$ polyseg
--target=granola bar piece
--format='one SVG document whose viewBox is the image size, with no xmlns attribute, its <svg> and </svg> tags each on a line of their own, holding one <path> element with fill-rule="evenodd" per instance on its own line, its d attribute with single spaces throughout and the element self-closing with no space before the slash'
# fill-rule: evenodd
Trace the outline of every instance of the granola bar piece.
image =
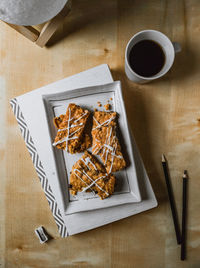
<svg viewBox="0 0 200 268">
<path fill-rule="evenodd" d="M 99 111 L 95 111 L 94 114 L 93 118 L 92 137 L 93 142 L 92 147 L 92 153 L 96 155 L 97 154 L 98 154 L 102 147 L 102 138 L 101 131 L 102 127 L 113 126 L 113 127 L 116 126 L 116 116 L 117 116 L 116 112 L 109 112 Z"/>
<path fill-rule="evenodd" d="M 85 129 L 86 123 L 90 113 L 87 109 L 86 111 L 76 104 L 70 103 L 68 106 L 67 110 L 65 115 L 60 115 L 59 117 L 55 117 L 54 120 L 54 124 L 58 130 L 58 131 L 53 144 L 55 146 L 59 149 L 67 150 L 68 152 L 72 154 L 83 151 L 91 146 L 91 142 L 90 137 L 86 134 L 85 133 Z"/>
<path fill-rule="evenodd" d="M 93 122 L 92 137 L 93 141 L 92 148 L 92 153 L 100 156 L 106 168 L 107 173 L 110 174 L 111 172 L 115 172 L 125 168 L 126 164 L 121 151 L 121 147 L 119 143 L 119 141 L 116 135 L 116 113 L 99 112 L 101 113 L 99 114 L 94 113 Z"/>
<path fill-rule="evenodd" d="M 93 121 L 93 130 L 96 129 L 98 129 L 102 127 L 103 126 L 116 126 L 117 113 L 115 112 L 96 111 L 94 112 Z"/>
<path fill-rule="evenodd" d="M 84 155 L 73 165 L 70 177 L 70 179 L 71 191 L 70 189 L 71 194 L 76 195 L 78 191 L 79 192 L 91 192 L 96 193 L 101 197 L 99 198 L 104 199 L 108 197 L 114 192 L 115 178 L 112 174 L 107 174 L 104 167 L 103 167 L 101 163 L 98 162 L 96 158 L 87 151 L 85 151 Z"/>
<path fill-rule="evenodd" d="M 108 127 L 103 127 L 101 131 L 103 139 L 102 140 L 102 149 L 101 149 L 99 154 L 106 168 L 107 173 L 110 174 L 111 172 L 115 172 L 125 168 L 126 164 L 121 151 L 121 146 L 120 146 L 118 138 L 116 136 L 116 132 L 115 127 L 110 127 L 112 126 Z"/>
</svg>

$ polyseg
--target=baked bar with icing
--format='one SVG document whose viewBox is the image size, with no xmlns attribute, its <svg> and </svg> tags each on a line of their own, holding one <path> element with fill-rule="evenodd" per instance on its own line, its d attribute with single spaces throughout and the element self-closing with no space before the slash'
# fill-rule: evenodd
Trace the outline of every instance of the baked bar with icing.
<svg viewBox="0 0 200 268">
<path fill-rule="evenodd" d="M 79 152 L 81 152 L 85 150 L 91 146 L 91 140 L 88 134 L 85 134 L 85 129 L 86 123 L 90 113 L 88 110 L 83 109 L 79 106 L 73 103 L 69 103 L 66 113 L 66 114 L 54 118 L 54 124 L 56 127 L 58 131 L 54 141 L 53 146 L 55 146 L 59 149 L 67 150 L 69 153 L 73 154 Z"/>
<path fill-rule="evenodd" d="M 100 155 L 101 158 L 106 168 L 107 173 L 110 174 L 111 172 L 115 172 L 125 168 L 126 164 L 121 151 L 121 147 L 119 143 L 119 141 L 116 135 L 116 113 L 114 112 L 99 112 L 99 111 L 94 113 L 93 119 L 92 138 L 92 153 L 96 155 Z"/>
<path fill-rule="evenodd" d="M 71 188 L 70 190 L 71 194 L 76 195 L 78 191 L 79 192 L 91 192 L 96 193 L 101 197 L 99 198 L 104 199 L 110 196 L 114 191 L 115 179 L 114 175 L 110 174 L 107 174 L 105 169 L 101 163 L 91 154 L 87 151 L 85 151 L 84 155 L 73 165 L 72 170 L 70 176 L 70 184 Z"/>
</svg>

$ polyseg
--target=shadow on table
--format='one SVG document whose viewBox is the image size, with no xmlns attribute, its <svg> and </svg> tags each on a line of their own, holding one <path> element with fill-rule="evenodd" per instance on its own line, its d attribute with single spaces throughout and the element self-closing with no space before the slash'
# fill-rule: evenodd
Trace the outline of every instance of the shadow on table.
<svg viewBox="0 0 200 268">
<path fill-rule="evenodd" d="M 170 71 L 170 78 L 174 83 L 175 81 L 175 85 L 180 82 L 182 83 L 186 81 L 190 77 L 194 77 L 196 73 L 199 77 L 199 71 L 198 67 L 199 65 L 199 61 L 195 52 L 186 42 L 185 44 L 181 44 L 182 48 L 182 50 L 181 52 L 176 54 L 175 57 L 174 65 Z M 180 87 L 177 86 L 176 90 L 182 90 L 182 87 L 178 86 Z M 190 90 L 189 87 L 188 90 Z"/>
<path fill-rule="evenodd" d="M 154 137 L 152 137 L 152 127 L 153 127 L 149 118 L 147 117 L 148 113 L 148 109 L 147 104 L 143 98 L 145 97 L 144 88 L 142 92 L 143 85 L 138 85 L 129 81 L 126 76 L 124 70 L 111 70 L 114 80 L 121 80 L 122 84 L 124 99 L 126 107 L 128 120 L 136 142 L 145 166 L 157 199 L 159 204 L 168 200 L 167 198 L 166 187 L 165 187 L 162 173 L 161 156 L 160 154 L 157 159 L 153 158 L 156 154 L 154 146 L 151 145 L 150 141 L 154 140 Z M 147 193 L 143 190 L 142 183 L 140 183 L 140 188 L 143 201 L 147 197 Z M 145 85 L 145 90 L 148 90 L 148 86 Z M 138 173 L 142 170 L 140 165 Z M 156 128 L 155 131 L 156 134 Z"/>
<path fill-rule="evenodd" d="M 198 59 L 194 49 L 193 49 L 185 43 L 181 43 L 182 50 L 178 53 L 175 56 L 174 64 L 173 65 L 166 75 L 165 75 L 159 79 L 155 80 L 151 82 L 151 85 L 156 85 L 161 82 L 162 82 L 162 84 L 173 82 L 173 84 L 176 88 L 176 91 L 182 90 L 181 84 L 186 82 L 187 81 L 191 81 L 187 79 L 191 77 L 199 76 L 199 68 Z M 187 89 L 190 90 L 190 88 Z"/>
<path fill-rule="evenodd" d="M 87 26 L 92 25 L 94 31 L 98 31 L 99 25 L 106 25 L 116 19 L 117 13 L 116 15 L 117 10 L 116 6 L 118 5 L 117 1 L 111 1 L 103 0 L 99 2 L 98 0 L 92 0 L 94 1 L 87 0 L 81 1 L 83 0 L 76 0 L 78 1 L 73 1 L 72 6 L 72 10 L 65 19 L 64 23 L 60 27 L 48 42 L 47 47 L 50 47 L 61 41 L 66 38 L 67 38 L 73 34 L 77 34 L 84 30 Z M 124 6 L 130 7 L 130 5 L 134 5 L 134 1 L 124 0 L 123 5 Z M 99 40 L 101 37 L 99 35 Z"/>
<path fill-rule="evenodd" d="M 142 201 L 150 199 L 147 191 L 147 183 L 145 177 L 146 177 L 146 173 L 144 169 L 143 165 L 141 161 L 143 159 L 141 159 L 139 151 L 135 141 L 133 137 L 133 149 L 134 147 L 133 153 L 135 162 L 136 172 L 137 175 L 139 188 L 141 196 Z"/>
</svg>

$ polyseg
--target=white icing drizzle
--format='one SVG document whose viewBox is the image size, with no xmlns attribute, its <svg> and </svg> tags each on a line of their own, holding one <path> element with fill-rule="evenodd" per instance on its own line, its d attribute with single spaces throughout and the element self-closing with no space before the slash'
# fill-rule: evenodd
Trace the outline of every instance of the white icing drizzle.
<svg viewBox="0 0 200 268">
<path fill-rule="evenodd" d="M 104 144 L 104 147 L 108 149 L 108 150 L 112 150 L 112 147 L 110 145 Z"/>
<path fill-rule="evenodd" d="M 93 148 L 93 150 L 96 146 L 97 147 L 93 152 L 93 154 L 98 154 L 98 153 L 101 149 L 103 146 L 99 146 L 101 147 L 99 149 L 97 143 Z"/>
<path fill-rule="evenodd" d="M 75 171 L 79 171 L 81 173 L 77 168 L 76 170 L 75 168 L 74 173 L 81 181 L 87 185 L 87 188 L 89 186 L 78 174 L 77 175 Z M 96 193 L 91 189 L 91 190 L 93 193 L 94 194 Z"/>
<path fill-rule="evenodd" d="M 71 140 L 79 138 L 75 136 L 76 137 L 67 138 L 69 137 L 64 137 L 63 139 L 53 143 L 52 145 L 55 146 L 58 144 L 60 144 L 68 140 Z"/>
<path fill-rule="evenodd" d="M 99 126 L 97 126 L 91 130 L 94 130 L 101 127 L 105 125 L 105 126 L 109 125 L 110 122 L 115 119 L 115 116 L 114 116 L 109 119 L 100 124 L 96 119 L 94 116 L 93 118 L 98 125 Z"/>
<path fill-rule="evenodd" d="M 71 133 L 68 135 L 69 137 L 73 135 L 77 132 L 82 128 L 84 127 L 81 127 L 79 128 L 75 131 Z"/>
<path fill-rule="evenodd" d="M 101 124 L 97 121 L 95 117 L 93 117 L 93 118 L 98 125 L 99 126 L 101 126 Z"/>
<path fill-rule="evenodd" d="M 97 144 L 92 148 L 94 149 L 93 152 L 94 154 L 98 154 L 99 152 L 102 148 L 103 146 L 103 149 L 101 155 L 102 160 L 104 158 L 103 163 L 104 161 L 104 165 L 106 165 L 108 159 L 108 155 L 110 152 L 111 157 L 112 157 L 110 170 L 108 174 L 111 173 L 115 157 L 122 159 L 124 158 L 120 155 L 118 155 L 116 154 L 117 144 L 117 139 L 115 135 L 114 134 L 111 140 L 111 138 L 113 131 L 113 127 L 108 127 L 107 130 L 105 141 L 105 142 L 99 149 Z M 95 141 L 97 140 L 95 137 Z M 105 156 L 105 158 L 103 157 Z"/>
<path fill-rule="evenodd" d="M 79 126 L 82 126 L 84 124 L 82 123 L 81 123 L 77 125 L 72 124 L 71 127 L 71 128 Z"/>
<path fill-rule="evenodd" d="M 122 159 L 123 159 L 123 157 L 119 155 L 117 155 L 112 152 L 113 153 L 109 153 L 115 157 Z"/>
<path fill-rule="evenodd" d="M 102 147 L 104 147 L 103 149 L 102 156 L 102 158 L 106 150 L 106 148 L 103 146 L 99 146 L 101 147 L 96 149 L 99 151 L 96 152 L 96 150 L 92 153 L 94 153 L 98 154 Z M 108 130 L 109 130 L 107 127 L 106 142 L 107 140 Z M 99 143 L 100 141 L 96 139 L 96 138 L 95 136 L 95 140 L 97 140 Z M 96 143 L 96 145 L 97 145 L 97 144 Z"/>
<path fill-rule="evenodd" d="M 78 166 L 82 169 L 82 168 L 78 162 Z"/>
<path fill-rule="evenodd" d="M 115 145 L 114 143 L 113 148 L 111 145 L 116 137 L 115 135 L 113 138 L 111 143 L 110 141 L 112 133 L 112 128 L 111 126 L 109 136 L 108 134 L 109 129 L 108 127 L 107 131 L 105 143 L 99 149 L 97 143 L 93 148 L 93 153 L 97 155 L 102 148 L 103 146 L 103 149 L 101 157 L 104 157 L 105 152 L 106 153 L 105 160 L 104 159 L 104 164 L 106 165 L 108 157 L 108 153 L 110 153 L 112 157 L 112 167 L 113 165 L 114 157 L 122 158 L 122 156 L 118 155 L 115 154 L 116 150 L 115 146 L 116 147 L 117 145 L 115 141 Z M 115 119 L 115 116 L 114 116 L 109 119 L 105 121 L 101 124 L 97 121 L 95 117 L 93 117 L 93 118 L 97 125 L 96 127 L 91 130 L 94 130 L 103 126 L 108 126 L 111 121 Z M 95 136 L 95 142 L 100 142 Z M 109 169 L 112 170 L 112 169 L 113 168 Z"/>
<path fill-rule="evenodd" d="M 101 179 L 105 178 L 107 176 L 102 176 L 98 178 L 94 181 L 88 186 L 81 191 L 84 192 L 88 190 L 90 188 L 95 184 L 97 184 L 95 183 Z"/>
<path fill-rule="evenodd" d="M 91 182 L 92 186 L 94 183 L 96 186 L 97 187 L 102 191 L 108 195 L 110 194 L 108 193 L 103 189 L 96 183 L 96 179 L 95 182 L 83 169 L 83 173 L 78 169 L 74 169 L 74 173 L 78 178 L 86 184 L 89 188 L 87 189 L 91 188 L 91 185 L 89 185 L 79 176 L 75 173 L 75 171 L 77 171 L 81 174 L 86 176 L 92 183 Z M 92 188 L 91 190 L 93 191 Z"/>
<path fill-rule="evenodd" d="M 83 116 L 84 116 L 89 112 L 85 112 L 84 114 L 79 117 L 79 118 L 74 121 L 74 123 L 75 123 L 80 120 Z"/>
<path fill-rule="evenodd" d="M 103 158 L 105 151 L 106 153 L 106 149 L 105 145 L 107 143 L 107 139 L 109 128 L 107 128 L 106 139 L 105 140 L 105 144 L 103 146 L 104 148 L 103 149 L 102 156 Z"/>
<path fill-rule="evenodd" d="M 95 144 L 92 149 L 96 148 L 97 146 L 97 144 Z"/>
<path fill-rule="evenodd" d="M 78 124 L 80 125 L 73 125 L 73 124 L 69 127 L 72 128 L 76 127 L 81 126 L 84 124 L 82 123 Z M 68 130 L 68 127 L 65 128 L 59 129 L 58 128 L 58 132 Z"/>
<path fill-rule="evenodd" d="M 71 110 L 69 107 L 69 111 L 68 114 L 69 112 L 68 125 L 67 137 L 66 142 L 66 150 L 68 146 L 68 141 L 70 130 L 70 120 L 71 114 Z"/>
<path fill-rule="evenodd" d="M 96 183 L 95 184 L 100 190 L 104 192 L 108 195 L 110 194 L 108 193 L 104 190 Z M 86 176 L 93 182 L 93 180 L 83 169 L 83 174 Z"/>
<path fill-rule="evenodd" d="M 91 160 L 90 157 L 86 157 L 85 159 L 81 158 L 80 160 L 86 165 L 88 169 L 91 169 L 88 164 L 90 164 L 88 163 L 92 164 L 92 165 L 96 171 L 97 169 L 95 165 Z"/>
<path fill-rule="evenodd" d="M 111 173 L 114 160 L 116 148 L 117 148 L 117 144 L 115 142 L 114 149 L 112 157 L 112 160 L 109 172 L 108 173 L 108 174 Z"/>
<path fill-rule="evenodd" d="M 70 122 L 75 118 L 73 116 L 71 119 L 71 109 L 69 108 L 68 110 L 69 116 L 67 124 L 68 124 L 66 128 L 58 129 L 58 132 L 67 130 L 67 136 L 62 139 L 58 141 L 53 143 L 52 145 L 55 146 L 58 144 L 60 144 L 66 141 L 66 150 L 68 146 L 68 142 L 69 140 L 78 139 L 78 137 L 77 136 L 73 137 L 70 136 L 74 135 L 77 132 L 82 128 L 85 127 L 82 125 L 84 125 L 83 123 L 77 124 L 78 125 L 72 124 L 70 126 Z M 84 113 L 73 122 L 76 123 L 78 121 L 88 113 L 89 112 L 86 112 Z M 70 129 L 75 127 L 79 127 L 79 128 L 71 133 L 70 134 Z"/>
<path fill-rule="evenodd" d="M 93 166 L 95 170 L 97 170 L 96 166 L 90 159 L 90 162 Z"/>
<path fill-rule="evenodd" d="M 89 170 L 90 170 L 92 169 L 88 166 L 88 162 L 87 162 L 85 158 L 85 160 L 81 158 L 80 160 L 86 165 Z"/>
<path fill-rule="evenodd" d="M 110 145 L 110 140 L 112 132 L 112 127 L 108 138 L 108 145 L 107 142 L 107 137 L 106 140 L 106 144 L 104 144 L 105 147 L 103 148 L 107 148 L 106 155 L 105 163 L 107 163 L 107 159 L 109 150 L 111 150 L 111 153 L 113 149 Z M 108 131 L 107 129 L 107 133 L 108 135 Z"/>
</svg>

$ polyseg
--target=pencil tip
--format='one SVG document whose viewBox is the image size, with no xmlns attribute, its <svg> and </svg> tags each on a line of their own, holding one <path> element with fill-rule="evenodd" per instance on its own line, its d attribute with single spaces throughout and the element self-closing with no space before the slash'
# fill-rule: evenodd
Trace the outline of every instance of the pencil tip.
<svg viewBox="0 0 200 268">
<path fill-rule="evenodd" d="M 187 178 L 188 177 L 187 170 L 184 170 L 183 178 Z"/>
<path fill-rule="evenodd" d="M 162 155 L 162 162 L 166 162 L 166 159 L 163 153 Z"/>
</svg>

